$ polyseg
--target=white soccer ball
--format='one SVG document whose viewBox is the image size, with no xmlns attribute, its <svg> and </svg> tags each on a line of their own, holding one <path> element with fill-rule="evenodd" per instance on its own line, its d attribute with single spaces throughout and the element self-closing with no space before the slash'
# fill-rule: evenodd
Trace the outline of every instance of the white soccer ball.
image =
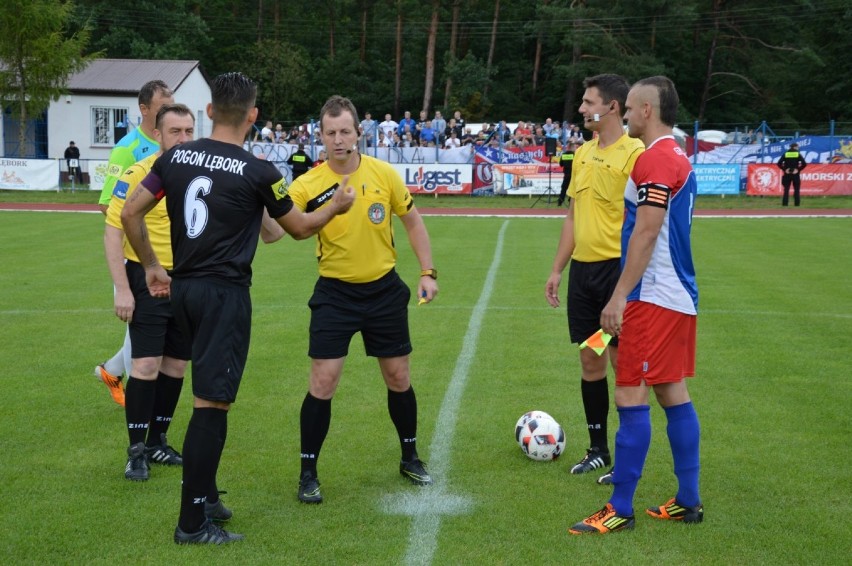
<svg viewBox="0 0 852 566">
<path fill-rule="evenodd" d="M 522 415 L 518 420 L 515 426 L 515 437 L 519 446 L 523 447 L 521 436 L 521 433 L 527 423 L 532 420 L 545 418 L 552 419 L 554 417 L 543 411 L 533 410 L 535 411 L 530 411 Z"/>
<path fill-rule="evenodd" d="M 565 433 L 557 421 L 545 413 L 538 411 L 532 411 L 533 415 L 526 421 L 517 433 L 521 449 L 529 458 L 539 461 L 547 461 L 556 460 L 565 448 Z M 519 422 L 524 420 L 523 416 Z"/>
</svg>

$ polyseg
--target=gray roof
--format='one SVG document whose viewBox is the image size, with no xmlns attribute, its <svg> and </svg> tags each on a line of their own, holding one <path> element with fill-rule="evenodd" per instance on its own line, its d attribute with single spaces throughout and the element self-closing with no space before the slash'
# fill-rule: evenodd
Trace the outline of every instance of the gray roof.
<svg viewBox="0 0 852 566">
<path fill-rule="evenodd" d="M 136 95 L 147 81 L 158 79 L 163 81 L 175 92 L 198 65 L 200 61 L 165 60 L 103 59 L 96 59 L 83 70 L 71 76 L 68 82 L 68 89 L 73 93 L 106 93 Z"/>
</svg>

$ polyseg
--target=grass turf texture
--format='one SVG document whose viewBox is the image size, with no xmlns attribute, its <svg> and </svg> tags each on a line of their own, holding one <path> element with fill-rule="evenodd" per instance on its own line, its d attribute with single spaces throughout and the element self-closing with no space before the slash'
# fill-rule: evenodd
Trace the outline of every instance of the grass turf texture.
<svg viewBox="0 0 852 566">
<path fill-rule="evenodd" d="M 717 563 L 846 563 L 852 482 L 847 469 L 850 423 L 849 345 L 852 341 L 852 298 L 845 283 L 852 275 L 848 254 L 849 219 L 695 219 L 694 235 L 701 298 L 697 372 L 689 384 L 702 424 L 702 491 L 707 519 L 698 527 L 664 523 L 644 516 L 643 507 L 662 504 L 675 493 L 663 413 L 652 401 L 653 443 L 636 498 L 637 530 L 604 537 L 570 537 L 564 529 L 604 505 L 610 490 L 594 484 L 595 475 L 571 476 L 567 471 L 586 447 L 576 347 L 567 343 L 565 311 L 547 307 L 542 294 L 561 224 L 558 219 L 428 218 L 442 293 L 432 305 L 411 308 L 413 378 L 420 409 L 419 449 L 428 462 L 438 415 L 495 250 L 496 235 L 506 222 L 503 252 L 462 397 L 441 488 L 468 505 L 441 518 L 431 562 L 438 564 L 599 563 Z M 331 430 L 319 463 L 325 504 L 300 506 L 295 495 L 298 472 L 298 412 L 307 387 L 307 302 L 315 277 L 313 242 L 284 241 L 259 248 L 255 263 L 253 340 L 246 375 L 232 413 L 218 483 L 235 515 L 229 528 L 247 535 L 246 541 L 218 549 L 179 547 L 170 542 L 178 511 L 180 469 L 154 467 L 146 484 L 122 479 L 127 441 L 123 413 L 91 371 L 120 345 L 124 330 L 112 313 L 111 285 L 102 255 L 102 217 L 91 214 L 0 212 L 0 242 L 5 266 L 0 272 L 0 362 L 5 404 L 0 421 L 0 496 L 5 508 L 5 532 L 0 551 L 8 563 L 196 563 L 213 559 L 238 563 L 337 564 L 401 564 L 405 559 L 414 518 L 387 512 L 387 497 L 422 493 L 397 474 L 399 451 L 375 360 L 365 358 L 357 336 L 334 403 Z M 516 418 L 531 408 L 549 411 L 567 430 L 567 453 L 556 463 L 535 462 L 523 456 L 512 435 Z M 170 434 L 170 442 L 180 450 L 191 409 L 190 386 L 187 382 Z M 418 269 L 399 224 L 400 274 L 413 285 Z M 613 409 L 610 419 L 612 443 L 617 420 Z"/>
<path fill-rule="evenodd" d="M 556 196 L 551 196 L 549 204 L 546 196 L 537 201 L 538 196 L 506 196 L 476 197 L 460 195 L 449 195 L 433 196 L 420 194 L 415 196 L 417 207 L 425 209 L 438 207 L 446 208 L 529 208 L 534 204 L 537 209 L 555 208 L 558 195 L 558 182 L 556 186 Z M 77 191 L 72 193 L 67 188 L 61 191 L 28 191 L 0 190 L 0 202 L 57 203 L 67 204 L 72 203 L 96 204 L 100 193 L 92 191 Z M 743 195 L 699 195 L 696 201 L 696 209 L 780 209 L 780 197 L 762 197 Z M 833 209 L 852 208 L 852 196 L 831 196 L 829 197 L 802 197 L 800 209 Z"/>
</svg>

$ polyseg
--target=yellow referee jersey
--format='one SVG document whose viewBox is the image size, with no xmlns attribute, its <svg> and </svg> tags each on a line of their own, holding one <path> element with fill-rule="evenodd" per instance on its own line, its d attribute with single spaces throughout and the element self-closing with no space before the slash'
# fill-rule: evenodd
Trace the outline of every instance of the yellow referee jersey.
<svg viewBox="0 0 852 566">
<path fill-rule="evenodd" d="M 356 199 L 351 209 L 344 214 L 336 216 L 319 232 L 316 251 L 319 262 L 319 275 L 353 283 L 363 283 L 375 281 L 390 271 L 396 264 L 397 254 L 394 244 L 392 214 L 402 217 L 408 213 L 413 206 L 412 197 L 400 176 L 392 166 L 369 156 L 360 155 L 361 162 L 357 170 L 350 175 L 349 184 L 356 190 Z M 289 195 L 298 208 L 307 212 L 315 210 L 327 202 L 342 180 L 342 176 L 335 173 L 326 162 L 298 177 L 289 188 Z"/>
<path fill-rule="evenodd" d="M 150 172 L 153 162 L 159 157 L 155 154 L 132 165 L 121 175 L 116 184 L 111 197 L 106 219 L 106 223 L 123 231 L 120 215 L 126 200 L 141 181 Z M 170 236 L 170 223 L 166 208 L 166 199 L 162 198 L 157 204 L 145 217 L 149 238 L 153 248 L 162 266 L 169 271 L 173 266 L 173 260 Z M 125 258 L 139 263 L 139 259 L 126 237 L 123 237 L 123 249 Z"/>
<path fill-rule="evenodd" d="M 575 151 L 571 179 L 567 195 L 573 199 L 574 213 L 574 235 L 575 247 L 571 258 L 584 262 L 597 262 L 621 257 L 621 230 L 624 213 L 624 192 L 631 171 L 637 158 L 645 150 L 642 141 L 624 134 L 616 142 L 605 148 L 599 148 L 597 138 L 583 144 Z"/>
</svg>

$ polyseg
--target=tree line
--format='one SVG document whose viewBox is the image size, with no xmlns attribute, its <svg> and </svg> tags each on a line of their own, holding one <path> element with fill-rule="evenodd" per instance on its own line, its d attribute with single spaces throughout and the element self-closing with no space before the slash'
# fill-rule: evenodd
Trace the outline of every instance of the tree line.
<svg viewBox="0 0 852 566">
<path fill-rule="evenodd" d="M 19 5 L 61 6 L 68 14 L 60 31 L 66 38 L 87 38 L 80 56 L 144 59 L 197 59 L 208 76 L 239 69 L 258 81 L 261 118 L 285 122 L 304 121 L 316 116 L 324 100 L 334 92 L 351 97 L 361 111 L 379 115 L 440 109 L 446 114 L 458 109 L 469 121 L 577 119 L 584 77 L 603 72 L 621 73 L 631 80 L 662 73 L 676 81 L 681 98 L 680 123 L 696 121 L 722 129 L 759 124 L 762 119 L 786 130 L 822 129 L 831 119 L 852 128 L 852 74 L 848 73 L 852 23 L 852 0 L 534 0 L 509 2 L 501 0 L 143 0 L 122 4 L 109 0 L 1 0 L 7 10 Z M 0 60 L 7 61 L 7 41 L 0 37 Z"/>
</svg>

